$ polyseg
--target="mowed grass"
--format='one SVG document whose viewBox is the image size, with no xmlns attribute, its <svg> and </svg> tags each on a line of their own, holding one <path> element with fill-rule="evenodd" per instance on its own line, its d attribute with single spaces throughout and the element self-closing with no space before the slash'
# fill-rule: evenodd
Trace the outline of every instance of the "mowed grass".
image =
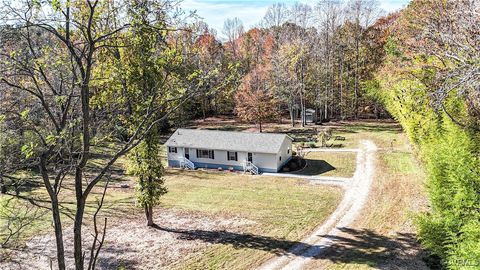
<svg viewBox="0 0 480 270">
<path fill-rule="evenodd" d="M 161 204 L 155 211 L 160 214 L 165 207 L 195 215 L 202 215 L 210 217 L 239 218 L 247 220 L 243 234 L 231 233 L 235 239 L 234 243 L 217 243 L 207 248 L 185 255 L 185 259 L 170 267 L 181 269 L 216 269 L 220 268 L 239 269 L 249 269 L 258 265 L 278 252 L 283 252 L 287 250 L 324 221 L 334 210 L 340 201 L 343 191 L 337 188 L 312 185 L 303 180 L 245 175 L 239 173 L 221 172 L 168 170 L 164 180 L 169 191 L 161 200 Z M 135 206 L 134 179 L 125 175 L 117 174 L 107 193 L 100 217 L 109 217 L 109 226 L 121 223 L 123 219 L 141 216 L 142 210 Z M 53 233 L 50 211 L 42 211 L 42 215 L 23 230 L 19 241 L 20 245 L 37 235 Z M 62 192 L 62 217 L 65 230 L 71 229 L 72 221 L 68 216 L 73 216 L 75 208 L 71 179 L 67 178 L 65 188 Z M 95 189 L 87 204 L 85 222 L 90 227 L 91 217 L 95 210 L 102 191 L 100 187 Z M 21 194 L 46 199 L 46 195 L 41 187 Z M 130 188 L 120 188 L 117 183 L 129 183 Z M 16 208 L 20 206 L 20 202 L 15 199 Z M 2 234 L 0 240 L 8 235 Z"/>
<path fill-rule="evenodd" d="M 249 221 L 243 233 L 226 242 L 216 243 L 207 248 L 186 255 L 185 259 L 167 268 L 173 269 L 252 269 L 277 253 L 283 253 L 323 222 L 336 207 L 341 199 L 342 190 L 331 187 L 310 185 L 305 181 L 293 179 L 243 175 L 238 173 L 194 171 L 167 170 L 166 182 L 169 192 L 161 199 L 162 205 L 155 211 L 160 213 L 163 207 L 182 210 L 212 217 L 239 217 Z M 394 269 L 417 269 L 404 266 L 418 258 L 411 254 L 408 261 L 389 247 L 394 246 L 408 253 L 415 247 L 397 239 L 396 235 L 403 235 L 403 239 L 412 238 L 415 231 L 412 224 L 412 217 L 424 205 L 423 176 L 422 170 L 415 160 L 405 137 L 396 125 L 377 123 L 340 123 L 334 130 L 334 136 L 342 136 L 346 139 L 340 142 L 342 148 L 359 148 L 361 140 L 368 139 L 373 140 L 379 149 L 376 162 L 376 173 L 369 199 L 366 207 L 352 227 L 359 232 L 352 237 L 352 241 L 344 240 L 352 246 L 347 249 L 339 247 L 341 254 L 320 261 L 316 260 L 306 268 L 313 269 L 323 268 L 332 269 L 368 269 L 375 268 Z M 124 218 L 141 214 L 141 209 L 136 208 L 133 189 L 134 181 L 119 171 L 113 177 L 119 182 L 130 183 L 130 188 L 122 189 L 117 187 L 109 189 L 102 214 L 109 217 L 109 223 L 120 222 Z M 321 153 L 315 153 L 315 160 L 322 160 L 336 168 L 321 175 L 350 177 L 355 169 L 355 153 Z M 47 213 L 30 226 L 21 239 L 44 233 L 52 233 L 50 213 Z M 73 189 L 68 182 L 63 197 L 64 223 L 66 227 L 71 226 L 71 220 L 66 215 L 73 213 L 74 205 Z M 90 220 L 101 191 L 100 186 L 88 203 L 86 221 Z M 27 192 L 42 197 L 43 189 Z M 378 241 L 378 247 L 373 248 L 367 244 Z M 105 161 L 100 155 L 96 161 L 100 164 Z"/>
<path fill-rule="evenodd" d="M 416 232 L 413 221 L 417 213 L 425 209 L 426 205 L 426 199 L 423 182 L 425 177 L 421 167 L 419 166 L 411 153 L 391 151 L 379 152 L 377 163 L 377 174 L 371 190 L 371 194 L 366 206 L 362 212 L 361 216 L 351 228 L 353 232 L 343 235 L 343 243 L 347 248 L 342 249 L 341 254 L 333 255 L 327 260 L 313 262 L 307 269 L 316 269 L 320 267 L 331 270 L 386 269 L 409 269 L 413 270 L 428 269 L 423 260 L 423 254 L 416 238 Z"/>
<path fill-rule="evenodd" d="M 334 251 L 321 258 L 315 259 L 305 269 L 328 269 L 332 270 L 343 269 L 355 270 L 362 269 L 427 269 L 422 259 L 422 251 L 416 239 L 416 232 L 413 220 L 418 212 L 426 209 L 427 202 L 424 187 L 425 174 L 422 167 L 416 159 L 405 134 L 403 134 L 399 126 L 393 123 L 387 123 L 358 122 L 356 123 L 344 123 L 333 129 L 334 135 L 344 136 L 343 148 L 356 148 L 360 146 L 362 140 L 372 140 L 378 148 L 375 163 L 376 170 L 368 201 L 357 219 L 342 235 Z"/>
<path fill-rule="evenodd" d="M 244 218 L 252 222 L 248 227 L 244 235 L 236 235 L 239 239 L 234 243 L 222 243 L 216 244 L 206 250 L 189 255 L 184 262 L 179 262 L 175 267 L 179 269 L 251 269 L 272 256 L 276 252 L 285 251 L 300 240 L 321 223 L 334 211 L 342 196 L 342 192 L 339 188 L 310 185 L 306 181 L 294 179 L 244 175 L 235 173 L 220 173 L 197 171 L 193 172 L 189 171 L 171 170 L 166 178 L 169 191 L 162 199 L 163 207 L 199 212 L 215 216 L 232 216 Z"/>
<path fill-rule="evenodd" d="M 353 177 L 356 167 L 356 152 L 309 152 L 303 157 L 307 160 L 307 164 L 305 168 L 299 171 L 295 172 L 296 174 L 307 175 L 335 176 L 338 177 Z"/>
</svg>

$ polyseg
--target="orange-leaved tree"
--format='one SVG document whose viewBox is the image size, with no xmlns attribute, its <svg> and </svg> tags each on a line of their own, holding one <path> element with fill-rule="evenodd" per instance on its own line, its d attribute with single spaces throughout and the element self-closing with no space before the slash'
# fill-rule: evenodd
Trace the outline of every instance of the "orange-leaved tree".
<svg viewBox="0 0 480 270">
<path fill-rule="evenodd" d="M 243 121 L 252 122 L 259 125 L 260 132 L 262 132 L 262 124 L 270 120 L 273 120 L 279 116 L 278 105 L 278 101 L 274 96 L 267 83 L 268 82 L 267 77 L 268 72 L 260 65 L 258 65 L 245 76 L 239 89 L 236 94 L 235 99 L 236 105 L 235 112 Z"/>
</svg>

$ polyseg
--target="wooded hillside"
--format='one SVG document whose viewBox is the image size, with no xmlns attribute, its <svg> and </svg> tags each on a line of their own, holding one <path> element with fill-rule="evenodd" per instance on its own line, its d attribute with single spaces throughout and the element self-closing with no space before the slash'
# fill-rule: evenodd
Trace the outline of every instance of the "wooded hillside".
<svg viewBox="0 0 480 270">
<path fill-rule="evenodd" d="M 160 137 L 172 128 L 180 127 L 191 121 L 219 115 L 234 115 L 241 121 L 257 124 L 261 131 L 263 123 L 289 119 L 291 125 L 306 125 L 306 109 L 314 109 L 318 125 L 333 120 L 394 117 L 401 124 L 427 171 L 431 210 L 417 218 L 419 240 L 438 262 L 453 270 L 479 265 L 480 252 L 480 0 L 413 0 L 404 10 L 384 15 L 375 0 L 321 1 L 310 4 L 273 4 L 256 27 L 246 30 L 238 17 L 227 20 L 221 33 L 212 29 L 195 14 L 185 13 L 174 0 L 88 1 L 44 1 L 26 0 L 11 4 L 7 1 L 0 5 L 0 192 L 18 195 L 18 187 L 27 180 L 16 177 L 18 172 L 28 169 L 40 175 L 49 198 L 57 244 L 59 269 L 65 269 L 61 214 L 58 201 L 64 179 L 71 178 L 75 191 L 74 229 L 75 233 L 74 250 L 77 269 L 83 269 L 85 256 L 82 245 L 82 225 L 86 203 L 93 189 L 103 187 L 112 167 L 120 157 L 128 155 L 132 163 L 131 169 L 140 182 L 141 203 L 151 220 L 152 208 L 166 191 L 163 186 L 163 167 L 159 161 Z M 104 164 L 96 164 L 95 159 L 102 155 L 101 147 L 111 143 L 115 151 Z M 95 263 L 94 252 L 102 247 L 92 246 L 89 269 Z M 95 222 L 95 238 L 100 235 Z"/>
</svg>

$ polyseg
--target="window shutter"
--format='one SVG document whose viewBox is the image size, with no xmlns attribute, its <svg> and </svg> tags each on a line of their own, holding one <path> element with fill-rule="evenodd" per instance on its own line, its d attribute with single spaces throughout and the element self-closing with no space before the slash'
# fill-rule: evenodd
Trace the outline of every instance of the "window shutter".
<svg viewBox="0 0 480 270">
<path fill-rule="evenodd" d="M 200 150 L 196 149 L 196 157 L 199 158 L 199 151 Z"/>
<path fill-rule="evenodd" d="M 211 159 L 215 159 L 214 156 L 214 150 L 211 150 Z"/>
<path fill-rule="evenodd" d="M 235 161 L 238 161 L 238 152 L 235 152 Z"/>
</svg>

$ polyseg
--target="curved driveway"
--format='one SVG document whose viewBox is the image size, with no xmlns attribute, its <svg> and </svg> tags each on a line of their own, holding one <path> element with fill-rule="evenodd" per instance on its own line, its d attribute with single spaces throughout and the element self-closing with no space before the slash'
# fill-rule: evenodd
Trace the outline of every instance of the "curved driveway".
<svg viewBox="0 0 480 270">
<path fill-rule="evenodd" d="M 340 233 L 340 228 L 345 227 L 351 224 L 359 214 L 367 199 L 374 174 L 375 168 L 375 155 L 377 148 L 375 144 L 371 141 L 362 141 L 360 149 L 358 149 L 356 164 L 356 170 L 352 179 L 348 181 L 342 181 L 342 186 L 346 189 L 343 199 L 337 208 L 325 222 L 320 226 L 309 236 L 302 240 L 302 244 L 298 244 L 290 249 L 288 254 L 275 257 L 265 263 L 260 269 L 270 270 L 271 269 L 300 269 L 315 257 L 319 255 L 336 241 L 332 238 Z M 325 184 L 331 183 L 331 179 L 318 179 L 318 183 Z M 322 237 L 327 234 L 330 237 Z M 331 153 L 335 150 L 329 150 Z M 309 180 L 315 181 L 314 178 Z"/>
</svg>

